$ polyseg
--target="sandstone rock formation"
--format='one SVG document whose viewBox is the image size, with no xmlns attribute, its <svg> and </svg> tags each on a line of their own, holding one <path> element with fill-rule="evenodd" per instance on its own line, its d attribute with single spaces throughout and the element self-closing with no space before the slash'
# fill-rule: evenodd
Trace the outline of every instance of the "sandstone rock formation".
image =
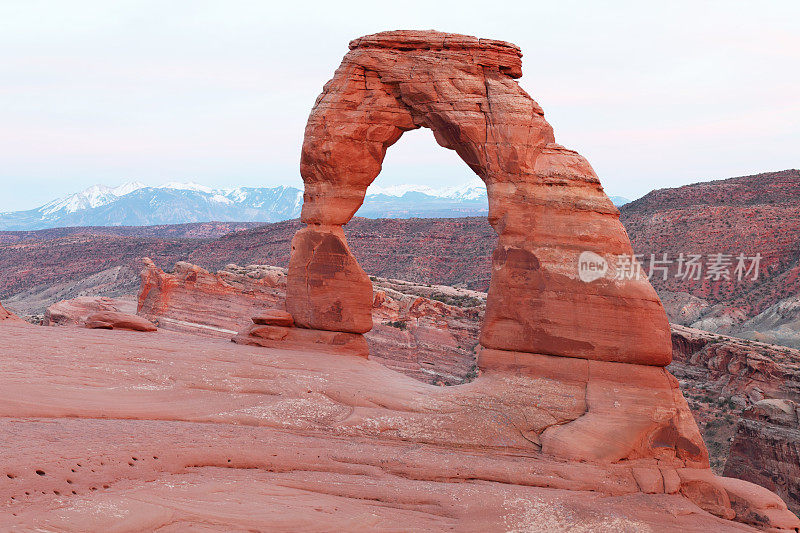
<svg viewBox="0 0 800 533">
<path fill-rule="evenodd" d="M 43 325 L 48 326 L 83 326 L 89 316 L 99 312 L 108 312 L 106 311 L 135 314 L 137 305 L 132 299 L 125 299 L 102 297 L 81 296 L 76 298 L 60 301 L 47 308 L 44 316 Z"/>
<path fill-rule="evenodd" d="M 285 349 L 316 350 L 328 353 L 340 353 L 346 355 L 353 355 L 365 358 L 369 356 L 369 351 L 366 341 L 362 335 L 344 332 L 319 330 L 295 327 L 293 316 L 288 312 L 275 309 L 269 309 L 252 318 L 253 325 L 232 339 L 235 343 Z"/>
<path fill-rule="evenodd" d="M 85 322 L 85 327 L 91 329 L 100 329 L 123 330 L 146 332 L 153 332 L 157 330 L 156 326 L 147 320 L 136 315 L 110 311 L 104 311 L 88 316 Z"/>
<path fill-rule="evenodd" d="M 405 281 L 373 278 L 374 293 L 371 305 L 373 329 L 365 335 L 371 358 L 423 382 L 453 385 L 463 383 L 476 376 L 476 347 L 486 294 L 443 286 L 413 284 Z M 262 265 L 237 266 L 229 265 L 214 275 L 195 265 L 179 262 L 172 273 L 166 273 L 148 261 L 142 273 L 140 313 L 163 329 L 192 333 L 210 337 L 230 339 L 238 330 L 251 330 L 250 316 L 254 324 L 287 327 L 295 324 L 291 314 L 279 311 L 284 306 L 286 270 Z M 293 337 L 303 336 L 314 347 L 319 340 L 337 338 L 328 331 L 313 335 L 313 330 L 291 332 Z M 249 338 L 251 344 L 275 346 L 281 344 L 262 335 Z M 355 353 L 363 355 L 363 341 L 352 339 L 358 349 Z M 246 331 L 244 336 L 237 336 L 240 343 L 248 341 Z"/>
<path fill-rule="evenodd" d="M 708 448 L 711 464 L 720 474 L 724 470 L 739 416 L 744 409 L 765 398 L 800 398 L 800 352 L 677 326 L 672 326 L 673 361 L 668 370 L 677 376 Z M 456 385 L 475 379 L 476 347 L 486 294 L 438 286 L 419 285 L 403 281 L 374 278 L 373 328 L 366 336 L 372 359 L 423 382 Z M 165 328 L 227 339 L 232 335 L 221 327 L 232 320 L 229 309 L 254 314 L 254 324 L 290 326 L 291 315 L 284 312 L 259 311 L 252 299 L 253 284 L 265 276 L 264 272 L 277 272 L 280 280 L 274 287 L 278 294 L 274 305 L 281 306 L 285 289 L 285 271 L 262 266 L 238 267 L 231 265 L 217 274 L 216 283 L 186 284 L 186 272 L 198 271 L 193 267 L 181 264 L 174 274 L 160 273 L 160 286 L 170 286 L 172 295 L 163 311 L 164 315 L 149 315 Z M 203 301 L 203 314 L 195 313 L 188 317 L 179 315 L 198 301 Z M 152 285 L 146 293 L 152 301 L 164 300 L 158 293 L 159 287 Z M 215 288 L 222 281 L 237 291 L 236 302 L 231 292 L 222 292 Z M 254 344 L 278 346 L 282 343 L 263 341 Z M 187 300 L 183 298 L 191 291 L 198 293 Z M 190 320 L 203 320 L 189 327 Z M 172 321 L 162 320 L 162 316 L 172 317 Z"/>
<path fill-rule="evenodd" d="M 273 323 L 261 324 L 255 321 L 263 321 L 263 314 L 253 318 L 254 324 L 236 336 L 232 339 L 235 343 L 283 349 L 291 349 L 348 355 L 367 358 L 369 354 L 369 350 L 366 340 L 363 335 L 345 332 L 329 331 L 277 325 Z"/>
<path fill-rule="evenodd" d="M 313 234 L 317 240 L 340 234 L 340 227 L 348 222 L 361 204 L 368 186 L 378 176 L 386 150 L 407 130 L 429 127 L 440 145 L 454 150 L 488 186 L 489 220 L 499 236 L 481 341 L 486 348 L 651 365 L 666 365 L 671 357 L 667 320 L 656 293 L 645 279 L 600 279 L 588 284 L 578 279 L 578 256 L 588 250 L 610 261 L 633 252 L 615 209 L 585 158 L 558 145 L 540 107 L 513 80 L 521 76 L 520 49 L 505 42 L 435 32 L 401 31 L 365 36 L 350 43 L 350 51 L 315 104 L 307 124 L 301 159 L 305 191 L 302 220 L 310 226 L 298 235 L 303 243 Z M 288 307 L 300 326 L 362 333 L 367 322 L 354 327 L 346 313 L 337 321 L 336 309 L 345 302 L 331 295 L 341 291 L 367 296 L 365 277 L 356 267 L 327 272 L 308 263 L 307 245 L 295 246 L 289 272 Z M 337 249 L 340 264 L 355 265 L 342 238 Z M 315 322 L 305 317 L 326 316 Z"/>
<path fill-rule="evenodd" d="M 229 338 L 250 323 L 250 318 L 271 307 L 282 307 L 285 295 L 285 269 L 264 266 L 245 268 L 232 265 L 214 275 L 198 266 L 183 262 L 176 263 L 173 273 L 167 274 L 148 259 L 144 259 L 145 267 L 141 273 L 141 286 L 139 295 L 138 314 L 165 328 L 219 337 Z"/>
<path fill-rule="evenodd" d="M 561 427 L 590 415 L 600 422 L 614 416 L 626 432 L 624 417 L 609 401 L 627 399 L 634 387 L 621 382 L 619 364 L 548 356 L 535 356 L 540 372 L 514 375 L 496 369 L 461 387 L 437 387 L 410 379 L 367 359 L 317 352 L 256 348 L 185 333 L 160 331 L 147 335 L 115 335 L 74 328 L 34 328 L 7 324 L 0 331 L 0 445 L 6 452 L 0 458 L 0 529 L 78 531 L 204 530 L 213 531 L 276 529 L 313 531 L 346 530 L 612 530 L 753 531 L 744 525 L 789 530 L 800 525 L 777 496 L 754 484 L 717 477 L 686 454 L 675 432 L 663 432 L 626 450 L 619 440 L 602 452 L 608 456 L 627 456 L 622 462 L 572 461 L 542 453 L 551 432 L 557 438 Z M 662 373 L 653 393 L 669 396 L 670 383 L 662 369 L 639 365 L 647 382 L 649 372 Z M 587 375 L 562 371 L 553 361 L 610 368 Z M 594 434 L 570 443 L 565 453 L 580 454 Z M 646 419 L 646 409 L 628 409 L 639 429 Z"/>
<path fill-rule="evenodd" d="M 731 443 L 737 440 L 738 422 L 744 411 L 764 400 L 789 400 L 800 401 L 800 351 L 783 347 L 729 337 L 685 327 L 672 325 L 673 361 L 668 370 L 678 378 L 683 393 L 700 428 L 709 453 L 710 463 L 715 472 L 733 474 L 742 470 L 727 470 L 733 452 Z M 740 446 L 737 454 L 741 456 L 748 451 L 754 454 L 748 459 L 737 459 L 741 463 L 759 464 L 761 460 L 759 446 Z M 788 435 L 779 431 L 771 432 L 767 429 L 772 422 L 765 420 L 758 423 L 761 434 Z M 789 494 L 789 488 L 784 485 L 782 495 Z M 790 440 L 780 445 L 775 446 L 790 446 Z M 786 496 L 789 502 L 794 496 Z M 749 481 L 753 477 L 742 477 Z"/>
<path fill-rule="evenodd" d="M 289 282 L 287 286 L 287 308 L 298 325 L 306 328 L 362 334 L 372 329 L 371 311 L 372 305 L 372 286 L 369 278 L 349 251 L 342 228 L 336 226 L 323 229 L 313 226 L 298 231 L 292 241 L 292 253 L 289 268 Z"/>
<path fill-rule="evenodd" d="M 737 397 L 736 402 L 744 407 L 766 398 L 800 398 L 800 351 L 793 349 L 724 336 L 681 326 L 673 325 L 672 330 L 674 360 L 671 368 L 677 370 L 680 365 L 691 368 L 693 373 L 703 372 L 702 382 L 727 396 Z"/>
<path fill-rule="evenodd" d="M 233 342 L 161 331 L 146 336 L 120 335 L 112 342 L 100 332 L 41 328 L 41 335 L 20 336 L 13 325 L 0 329 L 0 413 L 6 413 L 3 449 L 21 450 L 3 466 L 10 482 L 0 486 L 7 513 L 0 513 L 0 527 L 118 530 L 220 528 L 259 529 L 268 520 L 286 530 L 305 529 L 320 516 L 335 529 L 626 529 L 737 530 L 731 520 L 765 529 L 796 531 L 800 523 L 776 494 L 745 481 L 715 476 L 709 467 L 708 453 L 676 380 L 664 367 L 671 358 L 669 329 L 662 306 L 647 280 L 601 278 L 590 283 L 579 280 L 576 261 L 583 250 L 607 260 L 632 253 L 627 237 L 590 166 L 579 155 L 557 145 L 539 107 L 513 81 L 521 75 L 519 49 L 506 43 L 433 32 L 391 32 L 358 39 L 316 104 L 307 127 L 300 169 L 307 187 L 302 219 L 309 225 L 295 236 L 286 287 L 288 315 L 262 301 L 251 326 Z M 488 185 L 491 223 L 499 236 L 478 357 L 482 375 L 459 387 L 438 387 L 412 380 L 366 358 L 340 356 L 363 342 L 378 308 L 388 308 L 350 252 L 342 228 L 362 202 L 366 188 L 377 175 L 386 149 L 406 130 L 429 126 L 441 145 L 454 149 Z M 143 274 L 140 312 L 166 314 L 173 295 L 190 287 L 183 299 L 208 308 L 226 299 L 239 303 L 243 291 L 185 263 L 173 277 L 149 265 Z M 607 495 L 615 513 L 586 520 L 577 501 Z M 54 441 L 51 419 L 66 419 L 55 430 L 88 436 L 88 442 Z M 255 477 L 261 482 L 242 499 L 227 496 Z M 560 513 L 551 503 L 560 496 L 565 503 Z M 216 303 L 203 302 L 203 295 L 216 292 Z"/>
<path fill-rule="evenodd" d="M 800 512 L 800 405 L 790 400 L 782 399 L 767 399 L 759 401 L 744 411 L 736 433 L 724 471 L 725 475 L 752 482 L 776 492 L 789 504 L 789 508 L 796 513 Z"/>
<path fill-rule="evenodd" d="M 22 320 L 14 314 L 4 308 L 0 302 L 0 321 L 17 321 Z"/>
<path fill-rule="evenodd" d="M 300 168 L 306 186 L 301 220 L 309 226 L 296 232 L 288 271 L 286 308 L 299 328 L 254 325 L 235 340 L 277 348 L 283 338 L 293 348 L 292 330 L 356 336 L 372 328 L 367 302 L 372 294 L 369 280 L 348 248 L 342 227 L 351 219 L 363 201 L 367 187 L 378 175 L 386 150 L 407 130 L 429 126 L 440 145 L 453 149 L 486 182 L 490 206 L 489 219 L 498 236 L 477 364 L 485 374 L 471 384 L 478 387 L 515 378 L 538 393 L 519 435 L 547 457 L 606 465 L 646 460 L 661 466 L 680 465 L 673 475 L 656 468 L 633 472 L 641 492 L 677 491 L 714 515 L 769 527 L 790 528 L 800 524 L 776 495 L 737 480 L 717 479 L 709 469 L 708 453 L 675 378 L 663 368 L 672 360 L 669 328 L 663 307 L 645 277 L 637 276 L 580 278 L 577 265 L 587 251 L 594 261 L 611 262 L 620 257 L 633 258 L 631 247 L 617 213 L 585 159 L 557 144 L 539 106 L 512 80 L 521 75 L 519 49 L 506 43 L 433 32 L 389 32 L 357 39 L 315 105 L 307 124 Z"/>
<path fill-rule="evenodd" d="M 276 309 L 267 309 L 258 315 L 252 318 L 254 324 L 259 325 L 266 325 L 280 327 L 294 327 L 294 319 L 290 313 Z"/>
</svg>

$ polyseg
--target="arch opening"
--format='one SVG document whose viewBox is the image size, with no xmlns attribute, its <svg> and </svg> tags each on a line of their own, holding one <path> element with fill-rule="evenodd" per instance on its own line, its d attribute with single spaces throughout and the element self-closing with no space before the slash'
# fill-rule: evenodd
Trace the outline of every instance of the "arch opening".
<svg viewBox="0 0 800 533">
<path fill-rule="evenodd" d="M 379 175 L 367 187 L 365 200 L 354 216 L 369 218 L 452 218 L 486 216 L 488 212 L 488 202 L 485 183 L 451 150 L 444 150 L 437 145 L 430 129 L 424 127 L 405 132 L 396 143 L 389 147 L 382 162 Z"/>
<path fill-rule="evenodd" d="M 364 203 L 351 222 L 343 226 L 349 248 L 370 279 L 373 288 L 372 329 L 365 334 L 370 354 L 370 358 L 423 382 L 442 385 L 460 385 L 476 378 L 480 328 L 489 284 L 492 250 L 497 237 L 487 222 L 488 204 L 485 185 L 454 152 L 438 146 L 430 130 L 425 127 L 405 132 L 387 151 L 379 174 L 368 188 Z M 404 183 L 412 169 L 416 172 L 410 187 Z"/>
</svg>

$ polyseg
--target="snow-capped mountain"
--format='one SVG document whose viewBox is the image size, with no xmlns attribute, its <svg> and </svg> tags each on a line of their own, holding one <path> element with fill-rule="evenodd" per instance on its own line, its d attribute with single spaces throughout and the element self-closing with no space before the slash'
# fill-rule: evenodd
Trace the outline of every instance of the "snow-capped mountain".
<svg viewBox="0 0 800 533">
<path fill-rule="evenodd" d="M 367 192 L 367 196 L 373 196 L 382 195 L 394 197 L 402 197 L 408 193 L 420 193 L 428 196 L 454 200 L 478 200 L 485 199 L 487 195 L 484 183 L 478 178 L 474 178 L 472 181 L 460 186 L 441 188 L 438 189 L 423 185 L 411 184 L 407 184 L 382 187 L 374 185 L 370 186 Z"/>
<path fill-rule="evenodd" d="M 36 209 L 0 214 L 0 230 L 30 230 L 57 227 L 82 226 L 139 226 L 214 221 L 240 221 L 273 222 L 299 217 L 303 199 L 302 191 L 294 187 L 282 186 L 267 188 L 244 187 L 217 189 L 194 183 L 172 182 L 153 187 L 137 182 L 131 182 L 115 187 L 96 185 L 85 190 L 52 201 Z M 418 185 L 371 186 L 357 216 L 369 218 L 457 217 L 487 215 L 488 207 L 486 188 L 479 179 L 460 186 L 440 188 Z"/>
<path fill-rule="evenodd" d="M 138 182 L 130 182 L 115 188 L 111 188 L 103 185 L 95 185 L 79 193 L 76 193 L 60 199 L 57 199 L 41 207 L 40 210 L 44 216 L 57 216 L 57 214 L 65 212 L 70 213 L 85 209 L 89 209 L 102 206 L 114 201 L 120 197 L 128 194 L 134 191 L 146 187 Z"/>
</svg>

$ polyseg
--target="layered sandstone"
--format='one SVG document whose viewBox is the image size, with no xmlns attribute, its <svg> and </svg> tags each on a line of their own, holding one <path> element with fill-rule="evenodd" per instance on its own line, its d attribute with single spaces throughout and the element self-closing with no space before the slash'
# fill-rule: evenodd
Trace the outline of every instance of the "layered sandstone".
<svg viewBox="0 0 800 533">
<path fill-rule="evenodd" d="M 739 423 L 724 470 L 725 475 L 756 483 L 773 491 L 781 496 L 795 513 L 800 512 L 800 404 L 784 399 L 765 399 L 757 402 L 745 410 Z"/>
<path fill-rule="evenodd" d="M 424 382 L 452 385 L 463 383 L 476 376 L 476 349 L 486 293 L 433 285 L 420 285 L 404 281 L 373 278 L 374 292 L 370 306 L 374 328 L 365 335 L 371 357 L 389 367 Z M 140 314 L 165 329 L 227 339 L 235 335 L 237 329 L 251 331 L 253 324 L 286 327 L 294 325 L 294 317 L 282 313 L 286 289 L 286 269 L 260 265 L 239 266 L 230 265 L 213 274 L 195 265 L 179 262 L 172 273 L 166 273 L 147 261 L 141 275 Z M 327 333 L 314 334 L 307 332 L 289 331 L 294 338 L 304 335 L 313 348 Z M 249 340 L 251 344 L 275 346 L 279 343 L 262 335 L 253 335 Z M 364 355 L 362 341 L 354 340 L 359 347 L 356 353 Z M 285 331 L 277 330 L 271 336 L 280 336 Z M 247 341 L 246 335 L 238 340 Z"/>
<path fill-rule="evenodd" d="M 500 238 L 493 256 L 492 278 L 481 342 L 486 348 L 662 366 L 668 364 L 671 354 L 666 314 L 647 280 L 602 278 L 590 284 L 578 280 L 577 261 L 582 251 L 591 251 L 610 261 L 633 252 L 616 210 L 589 164 L 579 154 L 558 145 L 540 107 L 513 80 L 521 76 L 521 53 L 516 46 L 499 41 L 427 31 L 396 31 L 367 36 L 353 41 L 333 79 L 326 84 L 308 119 L 301 159 L 301 173 L 306 184 L 302 218 L 311 234 L 332 234 L 351 219 L 363 201 L 366 190 L 379 173 L 385 152 L 406 130 L 429 127 L 440 145 L 454 150 L 488 186 L 489 220 Z M 289 276 L 290 305 L 293 315 L 328 314 L 324 329 L 355 331 L 344 314 L 338 325 L 327 298 L 305 289 L 310 285 L 323 287 L 335 277 L 337 290 L 364 292 L 362 273 L 342 274 L 312 273 L 302 260 L 305 248 L 299 248 Z"/>
<path fill-rule="evenodd" d="M 309 227 L 298 231 L 292 241 L 292 250 L 287 288 L 287 308 L 298 325 L 307 328 L 363 334 L 371 329 L 372 286 L 369 278 L 349 251 L 342 227 Z M 314 305 L 307 304 L 314 301 Z"/>
<path fill-rule="evenodd" d="M 577 278 L 577 257 L 585 250 L 608 262 L 632 251 L 617 214 L 585 159 L 557 145 L 540 109 L 513 79 L 521 75 L 519 49 L 506 43 L 432 32 L 391 32 L 357 39 L 309 117 L 300 167 L 307 188 L 302 219 L 309 225 L 295 236 L 286 288 L 286 309 L 262 304 L 236 343 L 158 330 L 150 335 L 41 327 L 40 335 L 22 336 L 13 324 L 2 329 L 0 411 L 9 413 L 4 448 L 21 451 L 4 467 L 10 483 L 0 489 L 11 515 L 1 526 L 35 529 L 257 529 L 268 523 L 287 529 L 314 529 L 308 515 L 325 516 L 324 528 L 359 529 L 647 529 L 655 527 L 702 531 L 738 528 L 730 520 L 764 529 L 797 531 L 800 523 L 778 496 L 749 482 L 716 476 L 709 467 L 708 453 L 675 378 L 664 368 L 671 356 L 669 332 L 663 308 L 646 280 L 603 277 L 586 283 Z M 498 237 L 478 359 L 481 374 L 459 387 L 435 387 L 394 372 L 367 357 L 350 357 L 380 308 L 390 309 L 350 252 L 342 228 L 362 202 L 366 188 L 377 175 L 386 149 L 408 129 L 431 127 L 440 145 L 454 149 L 487 184 L 491 222 Z M 212 309 L 221 301 L 240 301 L 243 291 L 185 263 L 173 277 L 149 265 L 142 278 L 141 313 L 166 314 L 176 294 L 182 294 L 189 313 Z M 583 519 L 578 501 L 590 492 L 624 503 L 614 522 Z M 543 489 L 568 491 L 565 519 L 530 502 L 553 502 Z M 88 443 L 53 439 L 53 418 L 67 418 L 55 431 L 88 435 Z M 227 495 L 256 478 L 262 483 L 247 492 L 248 505 Z M 509 515 L 516 502 L 522 502 L 525 517 Z M 408 317 L 427 302 L 402 308 Z M 369 506 L 377 500 L 384 511 Z"/>
<path fill-rule="evenodd" d="M 724 470 L 741 411 L 765 398 L 800 398 L 800 352 L 677 326 L 672 326 L 673 358 L 669 371 L 677 376 L 708 448 L 712 466 L 720 473 Z M 423 382 L 458 385 L 475 378 L 476 347 L 486 294 L 439 286 L 421 285 L 403 281 L 374 278 L 373 328 L 366 336 L 372 359 Z M 230 319 L 228 308 L 242 309 L 247 313 L 255 313 L 247 283 L 262 276 L 270 268 L 261 266 L 241 267 L 231 266 L 216 275 L 239 291 L 239 303 L 231 303 L 231 295 L 220 296 L 219 291 L 204 291 L 205 284 L 176 288 L 165 315 L 179 319 L 181 311 L 200 299 L 204 302 L 203 322 L 189 329 L 179 325 L 188 320 L 160 321 L 165 328 L 217 335 L 224 340 L 231 337 L 219 327 Z M 176 287 L 184 282 L 184 268 L 178 268 L 175 274 L 161 274 L 173 278 L 160 284 Z M 275 322 L 260 319 L 271 313 L 268 309 L 254 316 L 254 322 L 264 326 Z M 189 291 L 197 291 L 199 295 L 187 302 L 180 299 Z M 152 285 L 145 293 L 156 300 L 158 288 Z M 287 315 L 278 313 L 284 319 L 280 326 L 290 326 Z M 277 286 L 278 291 L 285 291 L 285 283 Z"/>
<path fill-rule="evenodd" d="M 681 465 L 674 473 L 650 468 L 632 473 L 641 492 L 677 491 L 711 514 L 767 527 L 786 528 L 800 523 L 776 496 L 741 481 L 716 478 L 709 468 L 708 453 L 675 378 L 663 368 L 672 360 L 667 316 L 651 285 L 633 269 L 631 276 L 580 278 L 577 265 L 587 253 L 593 260 L 608 263 L 634 255 L 617 213 L 585 159 L 557 144 L 539 106 L 512 80 L 522 75 L 519 49 L 506 43 L 433 32 L 389 32 L 357 39 L 314 106 L 306 128 L 300 166 L 306 189 L 301 220 L 309 226 L 297 232 L 292 244 L 285 306 L 300 329 L 255 325 L 235 339 L 269 338 L 265 346 L 290 350 L 296 345 L 292 330 L 328 335 L 357 335 L 371 329 L 367 300 L 371 295 L 369 280 L 348 248 L 342 228 L 360 207 L 368 186 L 378 175 L 386 150 L 407 130 L 429 126 L 441 146 L 454 149 L 487 185 L 490 223 L 498 234 L 478 360 L 483 375 L 465 388 L 489 386 L 500 403 L 511 400 L 501 392 L 512 380 L 524 385 L 512 401 L 533 393 L 519 436 L 547 457 L 606 465 L 645 460 L 660 466 Z"/>
<path fill-rule="evenodd" d="M 732 443 L 736 439 L 739 420 L 744 411 L 763 401 L 800 400 L 800 351 L 788 348 L 719 335 L 673 324 L 673 362 L 668 368 L 677 378 L 702 433 L 709 452 L 711 467 L 719 473 L 726 472 L 738 477 L 726 468 L 732 453 Z M 760 464 L 760 446 L 740 446 L 737 454 L 741 456 L 747 452 L 752 452 L 751 458 L 739 461 Z M 757 424 L 764 429 L 772 423 L 768 419 Z M 781 494 L 786 495 L 788 490 L 785 486 Z M 793 495 L 786 501 L 797 500 Z M 791 440 L 783 444 L 788 446 Z"/>
<path fill-rule="evenodd" d="M 177 262 L 172 273 L 166 273 L 149 260 L 145 259 L 145 267 L 141 272 L 141 285 L 139 295 L 138 314 L 167 329 L 229 338 L 250 323 L 250 318 L 269 308 L 282 307 L 285 295 L 285 269 L 264 266 L 246 269 L 233 265 L 214 274 L 196 265 L 184 262 Z"/>
</svg>

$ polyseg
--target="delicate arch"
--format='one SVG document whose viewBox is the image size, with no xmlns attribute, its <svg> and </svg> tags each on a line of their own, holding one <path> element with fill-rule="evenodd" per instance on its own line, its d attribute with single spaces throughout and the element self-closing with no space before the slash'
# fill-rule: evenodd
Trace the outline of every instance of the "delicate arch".
<svg viewBox="0 0 800 533">
<path fill-rule="evenodd" d="M 514 81 L 521 76 L 521 53 L 516 46 L 503 42 L 435 32 L 387 32 L 357 39 L 314 105 L 306 127 L 300 168 L 305 184 L 302 220 L 309 225 L 294 237 L 286 306 L 302 327 L 359 333 L 370 330 L 371 284 L 350 253 L 341 229 L 361 206 L 368 186 L 379 174 L 386 151 L 406 130 L 429 127 L 440 145 L 454 150 L 487 185 L 490 222 L 500 238 L 493 256 L 493 273 L 480 343 L 487 348 L 483 363 L 502 364 L 504 359 L 519 361 L 503 352 L 524 352 L 666 366 L 672 357 L 667 316 L 647 279 L 620 280 L 603 278 L 587 283 L 578 278 L 578 256 L 588 250 L 612 263 L 617 256 L 632 256 L 632 248 L 615 209 L 588 162 L 575 152 L 555 144 L 553 132 L 537 103 Z"/>
</svg>

